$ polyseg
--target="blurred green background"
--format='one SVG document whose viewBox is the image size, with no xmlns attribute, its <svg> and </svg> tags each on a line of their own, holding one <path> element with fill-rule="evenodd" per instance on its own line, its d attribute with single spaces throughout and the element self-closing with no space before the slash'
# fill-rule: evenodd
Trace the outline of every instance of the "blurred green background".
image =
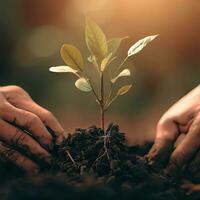
<svg viewBox="0 0 200 200">
<path fill-rule="evenodd" d="M 111 110 L 107 114 L 107 123 L 114 122 L 120 124 L 121 130 L 127 133 L 132 142 L 141 142 L 145 138 L 150 139 L 154 136 L 156 124 L 162 114 L 169 106 L 194 87 L 200 83 L 200 1 L 196 0 L 185 1 L 179 0 L 97 0 L 3 0 L 0 3 L 0 85 L 6 85 L 15 84 L 21 86 L 29 92 L 35 101 L 52 111 L 64 126 L 67 132 L 71 132 L 76 127 L 87 127 L 93 124 L 99 124 L 98 108 L 93 97 L 89 94 L 78 91 L 74 86 L 74 77 L 68 74 L 53 74 L 48 71 L 48 67 L 64 64 L 60 57 L 59 51 L 62 44 L 66 42 L 74 44 L 81 49 L 84 55 L 88 55 L 84 40 L 84 12 L 97 22 L 105 32 L 108 38 L 115 36 L 130 36 L 130 40 L 125 40 L 118 55 L 124 59 L 129 46 L 138 40 L 148 35 L 159 34 L 161 35 L 128 63 L 135 66 L 134 75 L 134 86 L 131 92 L 114 103 Z"/>
</svg>

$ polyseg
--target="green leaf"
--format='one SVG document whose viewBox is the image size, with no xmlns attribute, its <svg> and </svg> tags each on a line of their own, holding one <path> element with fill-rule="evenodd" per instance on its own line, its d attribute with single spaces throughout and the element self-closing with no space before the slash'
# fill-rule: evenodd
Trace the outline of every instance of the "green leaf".
<svg viewBox="0 0 200 200">
<path fill-rule="evenodd" d="M 66 66 L 54 66 L 56 67 L 51 67 L 50 66 L 49 71 L 59 73 L 72 73 L 76 74 L 78 71 L 71 68 L 72 67 Z"/>
<path fill-rule="evenodd" d="M 118 90 L 117 95 L 118 96 L 124 95 L 125 94 L 129 91 L 132 86 L 133 85 L 127 85 L 123 86 Z"/>
<path fill-rule="evenodd" d="M 98 58 L 99 61 L 101 62 L 102 59 L 107 56 L 108 49 L 107 44 L 106 37 L 102 30 L 101 29 L 95 22 L 88 18 L 86 18 L 86 22 L 85 35 L 86 33 L 85 37 L 87 46 L 91 54 Z"/>
<path fill-rule="evenodd" d="M 75 70 L 82 71 L 84 66 L 84 63 L 83 58 L 80 51 L 74 46 L 69 44 L 65 44 L 61 47 L 60 54 L 61 52 L 61 56 L 65 63 L 73 69 Z"/>
<path fill-rule="evenodd" d="M 108 53 L 111 53 L 111 51 L 113 55 L 116 53 L 120 45 L 123 40 L 128 38 L 128 35 L 127 37 L 119 38 L 113 38 L 111 39 L 107 42 L 108 46 Z"/>
<path fill-rule="evenodd" d="M 104 71 L 106 67 L 109 63 L 110 60 L 112 56 L 112 51 L 108 56 L 103 59 L 101 63 L 101 71 Z"/>
<path fill-rule="evenodd" d="M 80 90 L 84 92 L 89 92 L 93 89 L 92 88 L 89 82 L 84 78 L 80 78 L 75 82 L 75 86 Z"/>
<path fill-rule="evenodd" d="M 128 51 L 128 57 L 129 57 L 136 54 L 142 50 L 148 43 L 155 39 L 158 35 L 151 35 L 153 36 L 148 36 L 142 39 L 137 42 L 132 46 L 130 48 Z"/>
<path fill-rule="evenodd" d="M 114 83 L 121 77 L 124 77 L 131 76 L 131 73 L 129 69 L 125 69 L 119 73 L 115 78 L 111 79 L 111 82 Z"/>
</svg>

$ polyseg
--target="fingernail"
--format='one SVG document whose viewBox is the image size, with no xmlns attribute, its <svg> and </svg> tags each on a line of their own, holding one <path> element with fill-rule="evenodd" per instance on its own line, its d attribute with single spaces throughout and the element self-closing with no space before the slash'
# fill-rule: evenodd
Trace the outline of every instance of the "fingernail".
<svg viewBox="0 0 200 200">
<path fill-rule="evenodd" d="M 59 145 L 64 141 L 65 137 L 63 135 L 59 135 L 56 139 L 56 145 Z"/>
<path fill-rule="evenodd" d="M 34 167 L 34 168 L 30 170 L 30 168 L 27 172 L 28 177 L 29 176 L 33 176 L 38 174 L 40 170 L 39 167 Z"/>
<path fill-rule="evenodd" d="M 53 159 L 52 156 L 47 156 L 43 159 L 49 164 L 51 164 Z"/>
</svg>

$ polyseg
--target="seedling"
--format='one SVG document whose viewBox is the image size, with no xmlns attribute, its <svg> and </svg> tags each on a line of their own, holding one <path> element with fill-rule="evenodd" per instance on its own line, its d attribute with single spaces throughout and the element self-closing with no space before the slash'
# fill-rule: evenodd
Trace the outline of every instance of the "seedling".
<svg viewBox="0 0 200 200">
<path fill-rule="evenodd" d="M 75 86 L 80 90 L 84 92 L 92 92 L 96 100 L 99 105 L 101 114 L 101 126 L 104 131 L 105 113 L 110 107 L 113 102 L 119 97 L 127 93 L 131 88 L 133 84 L 128 84 L 122 85 L 116 89 L 115 87 L 117 82 L 118 82 L 125 77 L 131 77 L 132 75 L 129 67 L 124 68 L 124 65 L 128 59 L 139 52 L 150 42 L 155 39 L 159 35 L 154 35 L 146 37 L 140 40 L 130 47 L 127 54 L 126 58 L 122 61 L 120 65 L 116 66 L 111 71 L 111 63 L 117 58 L 115 55 L 122 41 L 129 37 L 120 38 L 116 37 L 109 40 L 107 40 L 105 34 L 101 29 L 95 22 L 88 18 L 86 18 L 85 33 L 85 39 L 87 47 L 91 55 L 87 59 L 87 64 L 85 64 L 84 60 L 80 51 L 74 46 L 70 44 L 63 44 L 60 51 L 62 58 L 67 66 L 60 66 L 52 67 L 49 69 L 51 72 L 64 73 L 71 73 L 75 74 L 78 78 L 75 83 Z"/>
</svg>

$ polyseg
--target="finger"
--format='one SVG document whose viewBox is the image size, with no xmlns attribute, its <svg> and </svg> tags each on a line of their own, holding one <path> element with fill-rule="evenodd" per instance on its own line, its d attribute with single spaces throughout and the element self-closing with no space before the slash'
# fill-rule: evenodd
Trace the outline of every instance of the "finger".
<svg viewBox="0 0 200 200">
<path fill-rule="evenodd" d="M 19 105 L 18 103 L 17 107 L 19 108 L 33 113 L 37 115 L 45 125 L 46 126 L 51 129 L 56 137 L 56 141 L 58 144 L 62 142 L 64 138 L 64 134 L 65 134 L 64 130 L 60 124 L 57 120 L 52 113 L 35 103 L 34 101 L 30 100 L 31 101 L 27 101 L 22 104 Z"/>
<path fill-rule="evenodd" d="M 28 155 L 32 155 L 39 159 L 43 160 L 48 163 L 51 163 L 51 155 L 44 149 L 30 136 L 25 133 L 21 130 L 13 126 L 5 121 L 1 119 L 0 120 L 0 128 L 1 126 L 0 133 L 0 140 L 5 142 L 6 143 L 11 146 L 13 145 L 16 146 L 22 150 Z"/>
<path fill-rule="evenodd" d="M 186 183 L 181 186 L 181 188 L 185 189 L 187 191 L 186 194 L 186 195 L 190 195 L 196 192 L 200 192 L 200 184 L 195 184 L 188 182 L 190 183 Z"/>
<path fill-rule="evenodd" d="M 168 167 L 167 166 L 167 171 L 170 173 L 174 173 L 177 169 L 184 165 L 187 161 L 191 159 L 194 154 L 196 153 L 200 146 L 200 125 L 199 127 L 200 121 L 200 116 L 193 121 L 188 133 L 185 137 L 183 141 L 177 147 L 172 154 L 170 158 L 170 163 Z"/>
<path fill-rule="evenodd" d="M 29 174 L 37 174 L 39 171 L 39 166 L 32 161 L 28 158 L 24 156 L 15 150 L 11 148 L 4 144 L 0 144 L 0 156 L 7 161 L 9 161 L 17 166 L 22 169 Z"/>
<path fill-rule="evenodd" d="M 186 195 L 191 195 L 193 192 L 194 184 L 190 183 L 186 183 L 182 185 L 181 184 L 181 188 L 185 190 L 186 190 Z"/>
<path fill-rule="evenodd" d="M 196 177 L 197 175 L 199 181 L 200 179 L 200 167 L 199 169 L 200 163 L 200 150 L 198 150 L 198 151 L 195 155 L 191 162 L 189 163 L 188 168 L 189 173 Z"/>
<path fill-rule="evenodd" d="M 50 149 L 52 149 L 52 137 L 38 116 L 34 114 L 24 110 L 19 109 L 15 107 L 8 103 L 4 105 L 3 112 L 1 115 L 1 118 L 4 119 L 4 120 L 12 123 L 13 122 L 18 126 L 23 128 L 31 133 L 36 140 L 43 146 L 47 147 Z"/>
<path fill-rule="evenodd" d="M 182 133 L 187 133 L 188 132 L 191 125 L 193 121 L 193 119 L 191 119 L 187 122 L 189 123 L 184 124 L 180 124 L 179 122 L 179 132 Z"/>
<path fill-rule="evenodd" d="M 174 142 L 174 147 L 175 149 L 178 145 L 179 147 L 179 145 L 184 139 L 186 135 L 187 134 L 180 134 L 177 139 L 175 143 Z"/>
<path fill-rule="evenodd" d="M 167 120 L 162 120 L 158 123 L 156 136 L 154 144 L 148 154 L 147 157 L 150 162 L 150 163 L 154 163 L 156 161 L 163 162 L 167 160 L 165 159 L 168 159 L 170 154 L 173 149 L 174 142 L 175 142 L 178 136 L 178 130 L 177 125 L 174 121 L 170 119 L 165 119 Z"/>
</svg>

